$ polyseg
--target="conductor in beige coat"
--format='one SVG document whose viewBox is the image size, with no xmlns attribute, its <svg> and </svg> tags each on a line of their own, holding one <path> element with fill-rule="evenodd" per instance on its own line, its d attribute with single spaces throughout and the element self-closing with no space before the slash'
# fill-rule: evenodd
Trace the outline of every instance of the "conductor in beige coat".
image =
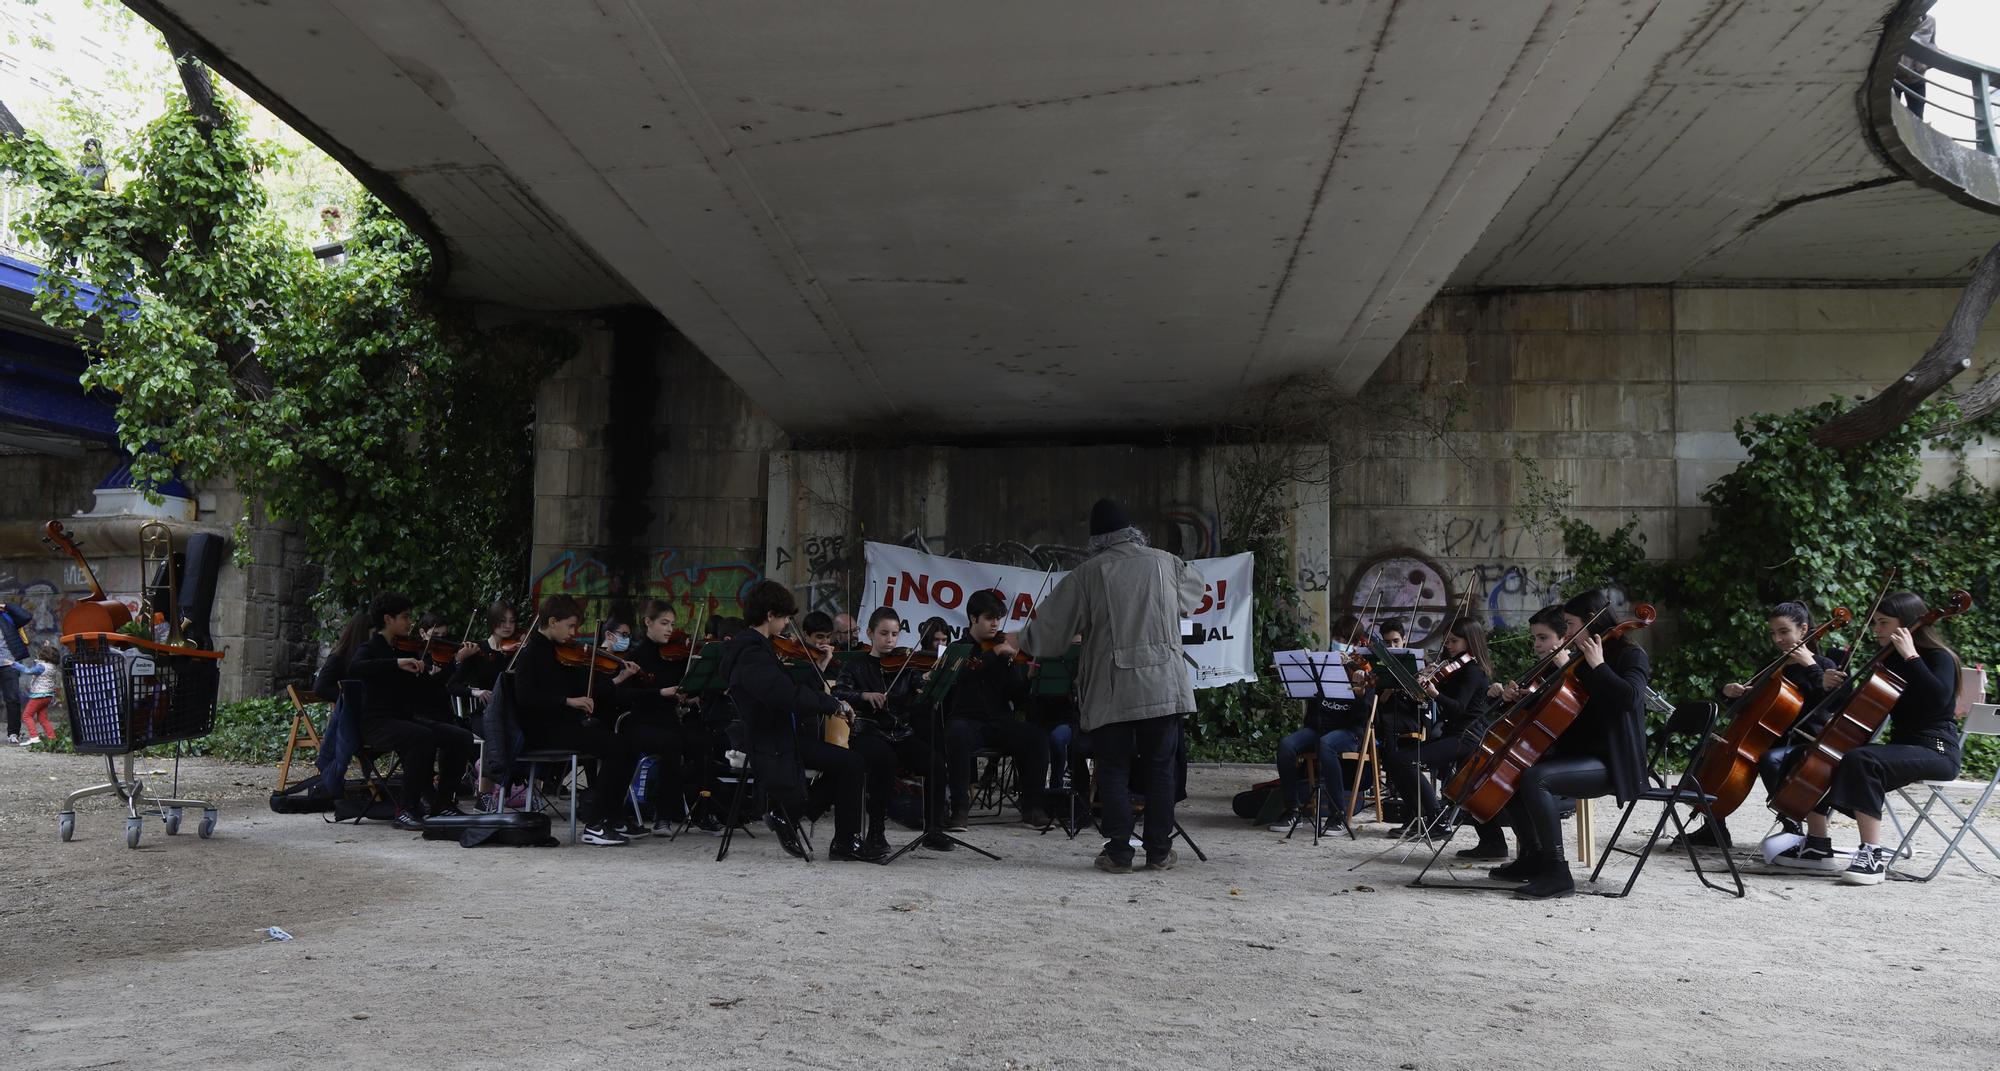
<svg viewBox="0 0 2000 1071">
<path fill-rule="evenodd" d="M 1081 730 L 1088 733 L 1096 759 L 1105 846 L 1095 865 L 1112 873 L 1128 873 L 1133 868 L 1131 791 L 1135 786 L 1146 800 L 1144 840 L 1147 869 L 1169 869 L 1176 861 L 1171 845 L 1177 789 L 1175 765 L 1180 745 L 1180 715 L 1194 711 L 1193 691 L 1181 640 L 1181 621 L 1198 607 L 1206 586 L 1200 573 L 1176 556 L 1148 546 L 1119 503 L 1108 498 L 1095 503 L 1090 516 L 1090 556 L 1066 576 L 1038 606 L 1033 620 L 1019 632 L 1018 646 L 1037 657 L 1056 657 L 1066 652 L 1076 634 L 1083 636 L 1077 675 Z"/>
</svg>

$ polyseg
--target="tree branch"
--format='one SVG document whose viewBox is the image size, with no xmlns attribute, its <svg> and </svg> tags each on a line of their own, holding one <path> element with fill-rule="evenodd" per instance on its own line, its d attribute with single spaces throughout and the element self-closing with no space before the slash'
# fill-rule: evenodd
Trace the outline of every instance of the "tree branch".
<svg viewBox="0 0 2000 1071">
<path fill-rule="evenodd" d="M 1957 401 L 1961 411 L 1960 418 L 1951 426 L 1956 427 L 1974 423 L 2000 411 L 2000 371 L 1996 371 L 1959 396 Z"/>
<path fill-rule="evenodd" d="M 1924 401 L 1971 365 L 1971 357 L 1982 324 L 2000 294 L 2000 243 L 1981 257 L 1945 329 L 1911 370 L 1864 403 L 1824 423 L 1810 435 L 1816 445 L 1835 448 L 1859 446 L 1886 435 L 1902 424 Z"/>
</svg>

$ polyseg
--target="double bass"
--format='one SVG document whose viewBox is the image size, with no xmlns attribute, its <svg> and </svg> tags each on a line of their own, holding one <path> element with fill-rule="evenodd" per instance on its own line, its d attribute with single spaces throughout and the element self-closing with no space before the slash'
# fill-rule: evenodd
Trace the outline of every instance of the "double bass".
<svg viewBox="0 0 2000 1071">
<path fill-rule="evenodd" d="M 1804 707 L 1804 696 L 1782 671 L 1796 649 L 1816 649 L 1819 640 L 1831 630 L 1844 627 L 1853 619 L 1849 609 L 1835 607 L 1828 620 L 1753 677 L 1744 694 L 1732 705 L 1725 730 L 1710 739 L 1690 777 L 1703 793 L 1713 797 L 1712 812 L 1719 819 L 1727 817 L 1742 804 L 1756 780 L 1759 760 L 1797 726 Z"/>
<path fill-rule="evenodd" d="M 1894 645 L 1884 645 L 1854 677 L 1844 694 L 1827 699 L 1831 715 L 1815 740 L 1805 746 L 1803 756 L 1771 799 L 1770 806 L 1775 812 L 1800 822 L 1828 795 L 1835 771 L 1847 753 L 1869 742 L 1882 728 L 1907 685 L 1900 677 L 1880 665 Z M 1972 596 L 1964 590 L 1954 590 L 1942 606 L 1932 608 L 1910 628 L 1913 632 L 1969 610 L 1973 604 Z"/>
<path fill-rule="evenodd" d="M 1590 697 L 1578 676 L 1583 659 L 1574 657 L 1546 687 L 1521 699 L 1489 726 L 1476 751 L 1469 755 L 1446 787 L 1445 794 L 1462 812 L 1481 823 L 1493 821 L 1514 795 L 1522 774 L 1539 761 L 1582 712 Z M 1643 603 L 1633 607 L 1634 619 L 1616 625 L 1601 637 L 1606 643 L 1649 625 L 1657 618 L 1654 606 Z M 1530 682 L 1547 673 L 1557 652 L 1553 652 L 1530 674 Z M 1559 651 L 1575 643 L 1590 627 L 1590 622 L 1564 642 Z"/>
<path fill-rule="evenodd" d="M 90 598 L 76 603 L 64 613 L 60 633 L 67 635 L 90 633 L 115 633 L 132 620 L 131 608 L 125 603 L 106 595 L 87 560 L 59 520 L 50 520 L 45 525 L 43 541 L 52 547 L 67 554 L 80 569 L 90 588 Z"/>
</svg>

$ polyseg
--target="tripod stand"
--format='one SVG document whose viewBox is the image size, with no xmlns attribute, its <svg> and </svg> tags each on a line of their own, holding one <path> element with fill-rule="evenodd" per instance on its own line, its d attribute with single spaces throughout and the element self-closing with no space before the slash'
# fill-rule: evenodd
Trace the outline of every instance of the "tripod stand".
<svg viewBox="0 0 2000 1071">
<path fill-rule="evenodd" d="M 930 769 L 926 771 L 928 798 L 934 795 L 935 787 L 946 783 L 944 764 L 950 760 L 942 753 L 944 700 L 955 683 L 961 668 L 974 649 L 974 644 L 961 642 L 948 647 L 926 682 L 916 701 L 919 706 L 928 708 L 932 745 Z M 924 826 L 917 836 L 883 859 L 881 864 L 886 866 L 936 836 L 998 862 L 1000 857 L 946 831 L 939 810 L 926 798 Z"/>
</svg>

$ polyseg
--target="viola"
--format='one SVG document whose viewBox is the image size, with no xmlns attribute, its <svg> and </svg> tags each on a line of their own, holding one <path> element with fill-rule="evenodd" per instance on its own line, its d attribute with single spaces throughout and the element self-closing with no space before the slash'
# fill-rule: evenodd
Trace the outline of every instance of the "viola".
<svg viewBox="0 0 2000 1071">
<path fill-rule="evenodd" d="M 1707 744 L 1690 776 L 1703 792 L 1713 797 L 1712 810 L 1717 818 L 1725 818 L 1741 805 L 1756 780 L 1761 756 L 1777 745 L 1799 720 L 1805 697 L 1782 671 L 1795 650 L 1813 648 L 1828 631 L 1847 626 L 1853 615 L 1844 607 L 1834 609 L 1827 621 L 1751 679 L 1744 694 L 1731 706 L 1725 730 Z"/>
<path fill-rule="evenodd" d="M 1575 721 L 1590 698 L 1579 676 L 1582 658 L 1572 658 L 1547 688 L 1524 697 L 1489 726 L 1476 749 L 1463 763 L 1445 788 L 1445 794 L 1476 822 L 1491 822 L 1511 799 L 1524 772 L 1535 764 Z M 1650 625 L 1656 618 L 1656 609 L 1648 603 L 1634 606 L 1634 618 L 1607 630 L 1602 640 L 1608 642 Z M 1574 644 L 1581 630 L 1564 645 Z M 1553 653 L 1542 665 L 1553 665 Z M 1536 674 L 1546 671 L 1538 665 Z"/>
<path fill-rule="evenodd" d="M 1906 682 L 1880 664 L 1895 647 L 1887 645 L 1876 652 L 1858 674 L 1845 697 L 1829 697 L 1831 716 L 1814 741 L 1804 747 L 1804 756 L 1768 803 L 1778 813 L 1801 822 L 1827 796 L 1835 770 L 1848 752 L 1871 741 L 1888 720 L 1890 711 L 1906 689 Z M 1910 628 L 1913 632 L 1969 610 L 1974 603 L 1968 591 L 1954 590 L 1941 607 L 1934 607 Z"/>
<path fill-rule="evenodd" d="M 115 633 L 132 620 L 131 608 L 122 601 L 108 597 L 97 580 L 89 563 L 60 521 L 50 520 L 45 524 L 43 541 L 52 547 L 67 554 L 82 571 L 90 588 L 90 599 L 79 601 L 64 613 L 61 630 L 64 635 L 86 633 Z"/>
</svg>

